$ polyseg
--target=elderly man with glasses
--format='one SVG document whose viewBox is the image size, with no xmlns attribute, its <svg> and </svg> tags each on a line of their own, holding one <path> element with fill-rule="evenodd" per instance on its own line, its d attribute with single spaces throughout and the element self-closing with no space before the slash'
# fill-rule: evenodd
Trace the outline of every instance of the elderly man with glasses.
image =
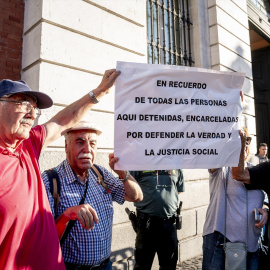
<svg viewBox="0 0 270 270">
<path fill-rule="evenodd" d="M 0 269 L 37 269 L 52 270 L 65 269 L 56 229 L 44 186 L 40 174 L 38 161 L 41 151 L 55 140 L 60 137 L 63 130 L 70 128 L 79 122 L 85 115 L 109 90 L 120 73 L 113 69 L 106 71 L 99 86 L 58 113 L 43 125 L 38 125 L 33 128 L 34 121 L 40 113 L 40 109 L 49 108 L 53 103 L 52 99 L 46 94 L 36 91 L 32 91 L 24 81 L 14 81 L 6 79 L 0 82 Z"/>
</svg>

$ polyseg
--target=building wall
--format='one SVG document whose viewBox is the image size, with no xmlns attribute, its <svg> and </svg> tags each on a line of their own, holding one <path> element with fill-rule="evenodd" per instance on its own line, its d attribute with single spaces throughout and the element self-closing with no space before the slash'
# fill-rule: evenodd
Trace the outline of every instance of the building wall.
<svg viewBox="0 0 270 270">
<path fill-rule="evenodd" d="M 145 0 L 94 0 L 90 1 L 86 0 L 25 0 L 25 18 L 23 36 L 22 79 L 26 80 L 30 87 L 44 92 L 53 97 L 54 107 L 43 111 L 36 123 L 43 123 L 68 104 L 87 93 L 98 85 L 106 69 L 116 67 L 116 61 L 147 62 L 146 29 L 146 10 Z M 247 9 L 245 0 L 191 0 L 190 5 L 191 19 L 193 23 L 192 32 L 192 53 L 196 67 L 200 67 L 224 71 L 232 71 L 245 72 L 246 76 L 244 87 L 245 99 L 243 122 L 250 130 L 254 136 L 255 130 L 252 78 Z M 185 184 L 186 191 L 180 196 L 183 203 L 183 229 L 178 231 L 180 262 L 201 254 L 203 224 L 209 199 L 208 182 L 208 170 L 184 170 Z M 124 208 L 135 209 L 131 203 L 126 203 L 122 206 L 115 205 L 112 250 L 112 260 L 119 263 L 114 264 L 115 269 L 132 269 L 135 238 L 135 234 L 125 213 Z M 113 151 L 113 134 L 114 89 L 85 117 L 99 124 L 104 131 L 99 139 L 97 163 L 108 168 L 108 153 Z M 55 166 L 65 158 L 63 137 L 44 150 L 41 156 L 40 163 L 41 171 L 48 168 Z M 2 56 L 2 43 L 3 32 L 0 43 Z M 12 79 L 20 79 L 19 73 Z M 156 259 L 154 269 L 158 269 Z"/>
<path fill-rule="evenodd" d="M 24 13 L 24 0 L 1 0 L 0 3 L 0 80 L 6 78 L 14 80 L 21 80 L 21 71 L 22 49 L 22 44 L 23 40 L 22 33 L 23 35 Z"/>
<path fill-rule="evenodd" d="M 211 59 L 211 68 L 216 70 L 225 71 L 232 71 L 245 73 L 245 79 L 242 91 L 245 95 L 243 107 L 242 125 L 247 127 L 250 133 L 253 137 L 251 149 L 254 154 L 256 153 L 256 130 L 255 119 L 254 96 L 252 70 L 251 55 L 247 6 L 247 0 L 208 0 L 208 5 L 210 37 Z"/>
</svg>

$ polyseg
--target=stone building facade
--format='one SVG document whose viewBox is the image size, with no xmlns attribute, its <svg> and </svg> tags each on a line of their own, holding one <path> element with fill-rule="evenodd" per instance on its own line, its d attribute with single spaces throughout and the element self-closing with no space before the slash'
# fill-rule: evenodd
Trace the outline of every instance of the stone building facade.
<svg viewBox="0 0 270 270">
<path fill-rule="evenodd" d="M 68 104 L 95 88 L 100 81 L 105 70 L 116 66 L 116 61 L 147 63 L 147 33 L 146 0 L 0 0 L 0 78 L 23 79 L 34 89 L 42 91 L 50 95 L 54 101 L 54 107 L 43 111 L 36 123 L 43 123 Z M 189 13 L 192 21 L 191 34 L 191 49 L 194 62 L 193 66 L 224 71 L 234 71 L 246 73 L 243 90 L 245 97 L 242 120 L 244 125 L 248 127 L 253 138 L 252 151 L 255 155 L 257 145 L 256 138 L 263 133 L 267 134 L 259 123 L 262 109 L 255 111 L 256 100 L 266 99 L 263 113 L 268 112 L 269 100 L 267 93 L 270 88 L 270 84 L 264 73 L 266 66 L 269 70 L 270 23 L 264 8 L 269 9 L 269 1 L 259 1 L 265 4 L 260 7 L 255 0 L 191 0 L 189 4 Z M 206 210 L 209 201 L 208 178 L 208 170 L 184 170 L 186 192 L 181 194 L 183 223 L 183 227 L 179 233 L 179 262 L 201 254 L 202 250 L 202 233 Z M 115 205 L 112 250 L 112 257 L 115 269 L 132 269 L 135 238 L 135 234 L 124 210 L 126 206 L 134 210 L 132 203 L 126 203 L 122 206 Z M 99 124 L 104 130 L 99 139 L 97 163 L 108 168 L 108 153 L 113 151 L 114 107 L 114 89 L 88 114 L 87 118 Z M 42 154 L 40 162 L 41 170 L 53 167 L 65 158 L 63 137 L 46 149 Z M 261 57 L 268 59 L 263 67 L 259 66 Z M 253 56 L 256 61 L 257 70 L 253 70 Z M 256 72 L 256 82 L 252 76 Z M 268 136 L 262 139 L 269 140 Z"/>
</svg>

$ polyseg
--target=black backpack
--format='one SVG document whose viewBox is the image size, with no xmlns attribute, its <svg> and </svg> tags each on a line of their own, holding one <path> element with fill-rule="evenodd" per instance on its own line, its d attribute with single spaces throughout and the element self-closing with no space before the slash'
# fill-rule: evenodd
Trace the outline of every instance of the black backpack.
<svg viewBox="0 0 270 270">
<path fill-rule="evenodd" d="M 48 170 L 44 171 L 47 175 L 49 180 L 50 188 L 50 192 L 52 195 L 54 202 L 54 218 L 56 218 L 56 211 L 60 201 L 60 195 L 61 189 L 60 180 L 57 172 L 55 167 Z"/>
</svg>

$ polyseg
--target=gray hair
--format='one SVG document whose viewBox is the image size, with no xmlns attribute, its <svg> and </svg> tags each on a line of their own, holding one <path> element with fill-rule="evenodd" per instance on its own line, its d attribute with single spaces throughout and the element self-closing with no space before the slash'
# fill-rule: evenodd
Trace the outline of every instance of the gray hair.
<svg viewBox="0 0 270 270">
<path fill-rule="evenodd" d="M 68 132 L 63 135 L 66 141 L 69 142 L 69 140 L 71 132 Z"/>
</svg>

